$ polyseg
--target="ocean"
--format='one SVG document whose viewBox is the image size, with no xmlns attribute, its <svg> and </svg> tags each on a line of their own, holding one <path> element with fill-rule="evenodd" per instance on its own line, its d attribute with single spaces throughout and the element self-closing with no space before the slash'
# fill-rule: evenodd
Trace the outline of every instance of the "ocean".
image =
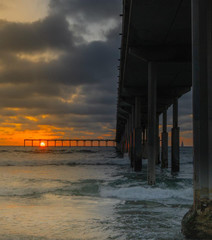
<svg viewBox="0 0 212 240">
<path fill-rule="evenodd" d="M 5 147 L 1 146 L 0 152 L 0 240 L 7 240 L 124 240 L 183 240 L 184 238 L 181 232 L 181 222 L 182 218 L 192 205 L 193 200 L 192 177 L 193 173 L 192 154 L 192 148 L 188 147 L 181 148 L 180 153 L 181 162 L 179 174 L 171 175 L 170 169 L 161 170 L 159 166 L 156 167 L 157 177 L 157 182 L 155 186 L 148 186 L 146 178 L 147 160 L 143 160 L 143 169 L 141 173 L 132 172 L 127 154 L 122 159 L 113 147 L 51 147 L 47 148 L 31 147 Z"/>
</svg>

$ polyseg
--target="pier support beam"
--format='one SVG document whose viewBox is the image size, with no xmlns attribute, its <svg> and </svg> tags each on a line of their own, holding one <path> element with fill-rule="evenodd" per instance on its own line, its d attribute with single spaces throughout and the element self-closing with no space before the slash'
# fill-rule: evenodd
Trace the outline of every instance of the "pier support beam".
<svg viewBox="0 0 212 240">
<path fill-rule="evenodd" d="M 147 129 L 144 125 L 143 128 L 143 138 L 142 153 L 142 157 L 143 159 L 147 159 L 148 157 L 147 158 L 148 153 L 148 149 L 147 138 Z"/>
<path fill-rule="evenodd" d="M 131 147 L 132 141 L 131 136 L 132 138 L 131 131 L 131 114 L 129 114 L 128 119 L 128 156 L 130 160 L 131 151 Z"/>
<path fill-rule="evenodd" d="M 212 40 L 211 36 L 212 32 L 212 0 L 192 0 L 192 60 L 193 94 L 193 119 L 194 159 L 194 204 L 192 208 L 185 216 L 182 223 L 182 231 L 188 238 L 197 239 L 212 239 L 212 93 Z"/>
<path fill-rule="evenodd" d="M 128 132 L 129 126 L 128 128 L 128 123 L 129 125 L 128 120 L 125 127 L 125 152 L 128 153 L 128 148 L 129 142 L 128 144 L 129 139 L 128 134 L 129 134 Z"/>
<path fill-rule="evenodd" d="M 168 140 L 167 123 L 167 111 L 166 109 L 163 113 L 163 125 L 162 140 L 162 144 L 161 161 L 161 168 L 168 168 Z"/>
<path fill-rule="evenodd" d="M 156 64 L 150 62 L 148 65 L 148 170 L 147 174 L 148 184 L 150 185 L 154 185 L 155 183 L 155 166 L 157 151 L 157 131 L 156 126 L 157 122 L 156 117 L 156 98 L 157 90 L 156 92 L 157 84 L 157 73 Z"/>
<path fill-rule="evenodd" d="M 179 172 L 179 130 L 180 132 L 178 125 L 178 99 L 176 99 L 174 100 L 173 109 L 173 120 L 172 137 L 172 142 L 171 140 L 172 146 L 172 153 L 171 166 L 171 170 L 174 174 L 174 172 Z"/>
<path fill-rule="evenodd" d="M 133 113 L 132 112 L 129 116 L 129 150 L 128 154 L 130 159 L 131 165 L 132 168 L 133 166 L 133 149 L 134 151 L 133 146 L 133 115 L 132 117 Z"/>
<path fill-rule="evenodd" d="M 156 131 L 157 137 L 156 135 L 157 139 L 157 150 L 156 159 L 156 163 L 157 165 L 160 164 L 160 143 L 159 128 L 159 116 L 158 114 L 156 119 L 157 123 L 156 128 L 157 126 Z"/>
<path fill-rule="evenodd" d="M 134 139 L 134 159 L 134 170 L 137 171 L 141 171 L 142 167 L 142 136 L 141 119 L 141 97 L 135 97 L 135 126 L 133 135 Z"/>
<path fill-rule="evenodd" d="M 134 164 L 135 148 L 135 141 L 134 136 L 135 120 L 135 107 L 136 106 L 132 105 L 132 109 L 131 120 L 131 132 L 132 138 L 131 153 L 130 157 L 131 161 L 131 165 L 133 169 L 134 168 Z"/>
</svg>

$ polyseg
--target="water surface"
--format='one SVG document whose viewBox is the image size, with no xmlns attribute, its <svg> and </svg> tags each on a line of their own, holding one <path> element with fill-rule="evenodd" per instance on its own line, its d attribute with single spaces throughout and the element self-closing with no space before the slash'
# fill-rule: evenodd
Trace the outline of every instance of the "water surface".
<svg viewBox="0 0 212 240">
<path fill-rule="evenodd" d="M 157 184 L 153 187 L 147 185 L 146 176 L 147 161 L 143 160 L 143 172 L 135 173 L 130 169 L 128 157 L 120 158 L 114 148 L 83 147 L 79 148 L 58 147 L 54 148 L 8 147 L 0 147 L 0 239 L 11 240 L 21 239 L 34 240 L 107 240 L 111 239 L 124 240 L 171 240 L 183 240 L 184 238 L 180 231 L 182 218 L 192 204 L 192 148 L 181 148 L 181 172 L 175 176 L 171 176 L 170 169 L 162 170 L 157 166 Z"/>
</svg>

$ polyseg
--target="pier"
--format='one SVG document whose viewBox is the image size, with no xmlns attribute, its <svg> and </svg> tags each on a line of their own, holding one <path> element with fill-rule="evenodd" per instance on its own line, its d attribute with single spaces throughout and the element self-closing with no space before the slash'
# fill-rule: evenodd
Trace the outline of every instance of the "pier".
<svg viewBox="0 0 212 240">
<path fill-rule="evenodd" d="M 142 171 L 142 158 L 148 158 L 147 183 L 153 186 L 156 182 L 155 166 L 160 164 L 161 168 L 168 168 L 168 143 L 167 120 L 167 109 L 171 107 L 173 109 L 171 137 L 171 169 L 172 173 L 180 172 L 179 143 L 180 129 L 178 123 L 178 99 L 193 88 L 193 134 L 194 150 L 194 203 L 190 212 L 184 217 L 182 231 L 188 238 L 201 239 L 212 239 L 212 137 L 212 37 L 212 0 L 206 0 L 123 0 L 122 26 L 119 68 L 116 137 L 117 147 L 123 154 L 128 152 L 132 168 L 136 171 Z M 159 137 L 159 119 L 162 115 L 162 133 Z M 160 140 L 162 141 L 161 146 L 161 156 L 160 153 Z"/>
<path fill-rule="evenodd" d="M 30 147 L 36 146 L 40 146 L 41 143 L 44 143 L 46 147 L 50 147 L 48 146 L 55 147 L 61 147 L 65 146 L 72 147 L 107 147 L 111 146 L 115 147 L 116 145 L 116 141 L 113 139 L 24 139 L 24 147 L 27 146 L 32 146 Z"/>
</svg>

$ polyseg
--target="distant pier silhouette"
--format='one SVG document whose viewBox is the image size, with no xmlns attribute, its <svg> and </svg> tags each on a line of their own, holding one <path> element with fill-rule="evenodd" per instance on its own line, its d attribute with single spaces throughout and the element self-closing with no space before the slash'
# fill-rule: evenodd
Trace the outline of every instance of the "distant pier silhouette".
<svg viewBox="0 0 212 240">
<path fill-rule="evenodd" d="M 44 139 L 40 138 L 42 139 L 24 139 L 24 147 L 27 146 L 31 146 L 31 147 L 35 146 L 39 146 L 42 144 L 40 143 L 45 143 L 46 148 L 47 147 L 51 146 L 52 147 L 61 147 L 65 146 L 72 147 L 111 147 L 111 146 L 115 147 L 116 145 L 116 141 L 113 139 Z"/>
</svg>

